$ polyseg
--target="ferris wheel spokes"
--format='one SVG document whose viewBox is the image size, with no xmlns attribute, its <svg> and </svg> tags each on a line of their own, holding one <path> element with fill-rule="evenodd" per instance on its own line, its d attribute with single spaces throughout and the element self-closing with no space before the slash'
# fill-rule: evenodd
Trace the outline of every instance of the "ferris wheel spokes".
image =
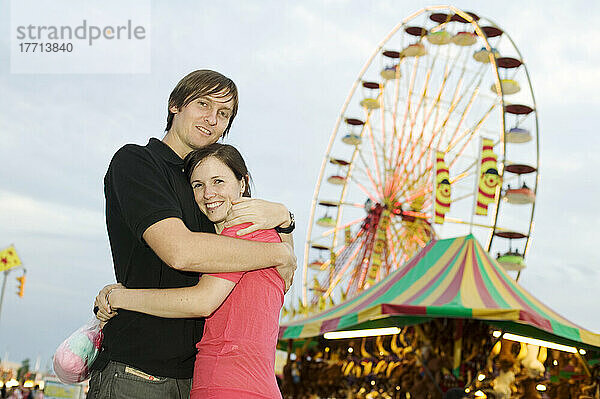
<svg viewBox="0 0 600 399">
<path fill-rule="evenodd" d="M 523 188 L 507 189 L 497 186 L 491 212 L 485 216 L 472 216 L 475 207 L 468 203 L 476 198 L 480 186 L 481 146 L 476 144 L 481 137 L 491 138 L 498 154 L 497 170 L 502 177 L 506 162 L 506 144 L 531 141 L 516 134 L 538 123 L 534 112 L 507 109 L 503 96 L 516 93 L 519 86 L 517 69 L 497 71 L 505 65 L 517 65 L 511 58 L 502 62 L 500 54 L 510 56 L 510 52 L 492 47 L 504 43 L 502 31 L 491 26 L 480 28 L 478 20 L 452 7 L 428 7 L 410 18 L 422 18 L 422 22 L 408 26 L 409 18 L 395 28 L 379 45 L 359 74 L 343 107 L 326 152 L 327 160 L 338 153 L 349 162 L 338 182 L 339 191 L 333 186 L 320 187 L 326 170 L 332 170 L 329 164 L 323 164 L 312 205 L 314 209 L 321 200 L 336 197 L 336 219 L 330 218 L 307 232 L 311 242 L 322 242 L 332 256 L 328 262 L 315 262 L 310 275 L 318 283 L 310 301 L 324 307 L 322 298 L 343 298 L 358 292 L 400 267 L 433 238 L 442 238 L 465 231 L 481 236 L 503 231 L 514 232 L 519 231 L 512 218 L 505 219 L 504 213 L 513 213 L 516 205 L 510 205 L 500 212 L 499 199 L 506 197 L 509 204 L 527 201 L 533 203 L 537 179 L 530 196 Z M 443 162 L 448 170 L 448 183 L 452 188 L 452 208 L 448 207 L 442 224 L 434 224 L 436 201 L 437 151 L 444 152 Z M 520 147 L 512 157 L 516 163 L 538 165 L 528 161 L 528 148 Z M 505 125 L 512 116 L 515 127 L 514 139 L 508 140 Z M 443 29 L 452 40 L 433 40 L 433 33 Z M 346 126 L 349 131 L 338 146 L 337 141 Z M 306 258 L 316 251 L 307 246 Z M 349 121 L 359 114 L 364 121 Z M 314 219 L 311 211 L 311 226 L 321 220 Z M 472 48 L 478 42 L 484 46 Z M 381 66 L 374 62 L 379 57 Z"/>
<path fill-rule="evenodd" d="M 372 155 L 374 163 L 373 168 L 375 169 L 377 181 L 377 187 L 380 191 L 379 192 L 383 195 L 382 185 L 382 181 L 380 173 L 379 166 L 376 154 L 378 153 L 375 147 L 373 131 L 370 123 L 365 123 L 365 127 L 368 131 L 369 141 L 371 145 Z M 370 117 L 366 119 L 370 121 Z M 384 96 L 379 96 L 382 97 Z"/>
</svg>

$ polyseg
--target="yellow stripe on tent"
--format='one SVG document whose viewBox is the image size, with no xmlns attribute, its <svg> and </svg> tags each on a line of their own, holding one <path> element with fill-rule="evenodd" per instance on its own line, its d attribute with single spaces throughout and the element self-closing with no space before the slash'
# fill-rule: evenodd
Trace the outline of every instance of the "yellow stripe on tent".
<svg viewBox="0 0 600 399">
<path fill-rule="evenodd" d="M 479 293 L 475 280 L 473 268 L 476 267 L 473 262 L 475 240 L 470 240 L 467 244 L 468 249 L 466 253 L 465 266 L 463 276 L 460 287 L 460 294 L 462 305 L 468 308 L 485 308 L 485 305 Z"/>
<path fill-rule="evenodd" d="M 358 323 L 360 323 L 371 320 L 377 318 L 379 318 L 382 314 L 382 307 L 379 303 L 378 305 L 372 306 L 358 312 L 357 317 Z"/>
<path fill-rule="evenodd" d="M 519 321 L 520 313 L 520 309 L 498 309 L 482 308 L 477 309 L 472 309 L 472 314 L 473 318 L 483 319 L 498 320 L 510 320 Z"/>
<path fill-rule="evenodd" d="M 583 329 L 579 329 L 579 333 L 581 341 L 587 344 L 592 345 L 598 347 L 600 347 L 600 335 Z"/>
</svg>

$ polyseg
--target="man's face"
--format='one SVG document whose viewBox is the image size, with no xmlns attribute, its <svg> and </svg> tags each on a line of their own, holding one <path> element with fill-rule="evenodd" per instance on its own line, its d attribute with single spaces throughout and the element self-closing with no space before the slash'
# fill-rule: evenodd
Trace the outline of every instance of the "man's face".
<svg viewBox="0 0 600 399">
<path fill-rule="evenodd" d="M 209 95 L 194 100 L 187 105 L 181 108 L 173 107 L 169 109 L 174 114 L 173 124 L 169 132 L 175 133 L 173 138 L 177 141 L 178 152 L 184 156 L 191 151 L 214 143 L 220 138 L 227 127 L 231 116 L 234 103 L 230 96 L 224 97 Z"/>
</svg>

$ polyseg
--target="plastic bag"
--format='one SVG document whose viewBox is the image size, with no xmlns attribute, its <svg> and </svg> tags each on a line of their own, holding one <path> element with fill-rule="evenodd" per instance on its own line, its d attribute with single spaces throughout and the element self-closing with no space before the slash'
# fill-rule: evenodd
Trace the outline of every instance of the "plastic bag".
<svg viewBox="0 0 600 399">
<path fill-rule="evenodd" d="M 64 383 L 68 384 L 81 382 L 89 378 L 91 366 L 100 351 L 103 335 L 100 325 L 100 321 L 94 317 L 89 321 L 69 336 L 64 342 L 60 344 L 55 353 L 53 359 L 54 370 L 59 379 Z"/>
</svg>

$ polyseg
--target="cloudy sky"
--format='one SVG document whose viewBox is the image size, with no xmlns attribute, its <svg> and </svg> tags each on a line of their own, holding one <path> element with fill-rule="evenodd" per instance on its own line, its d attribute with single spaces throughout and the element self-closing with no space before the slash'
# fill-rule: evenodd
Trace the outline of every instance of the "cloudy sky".
<svg viewBox="0 0 600 399">
<path fill-rule="evenodd" d="M 285 203 L 297 217 L 296 249 L 300 261 L 314 186 L 325 149 L 340 109 L 360 69 L 379 41 L 411 12 L 436 3 L 420 1 L 269 1 L 241 2 L 174 1 L 152 2 L 149 37 L 151 56 L 146 73 L 115 74 L 61 73 L 11 73 L 9 54 L 12 36 L 9 0 L 0 0 L 0 133 L 3 140 L 0 149 L 0 248 L 14 243 L 28 271 L 24 299 L 15 295 L 18 271 L 10 272 L 0 319 L 0 358 L 15 361 L 40 358 L 44 368 L 58 344 L 89 317 L 92 301 L 99 288 L 114 279 L 104 223 L 103 176 L 112 154 L 125 143 L 145 144 L 149 137 L 162 137 L 168 94 L 179 79 L 193 69 L 207 68 L 218 70 L 236 80 L 240 91 L 240 110 L 228 141 L 241 148 L 255 179 L 257 196 Z M 537 297 L 574 322 L 600 333 L 598 246 L 600 218 L 596 206 L 600 192 L 593 177 L 600 145 L 598 135 L 600 100 L 600 27 L 600 3 L 589 1 L 510 1 L 498 2 L 458 1 L 453 5 L 489 18 L 510 34 L 525 58 L 537 99 L 540 122 L 541 181 L 538 191 L 533 239 L 520 283 Z M 47 23 L 55 23 L 62 11 L 56 6 Z M 88 19 L 96 13 L 95 3 L 89 1 Z"/>
</svg>

